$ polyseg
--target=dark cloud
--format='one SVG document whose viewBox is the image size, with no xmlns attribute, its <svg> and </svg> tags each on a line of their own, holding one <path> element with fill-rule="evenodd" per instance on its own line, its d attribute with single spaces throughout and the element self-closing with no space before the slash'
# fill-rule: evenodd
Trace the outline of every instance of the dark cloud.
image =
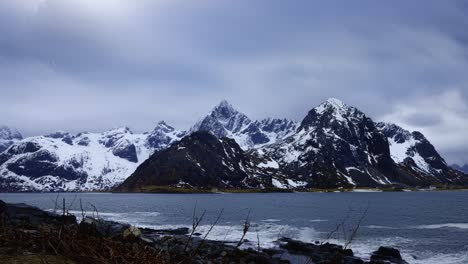
<svg viewBox="0 0 468 264">
<path fill-rule="evenodd" d="M 8 0 L 0 2 L 0 114 L 3 123 L 17 127 L 29 136 L 59 129 L 74 131 L 87 130 L 101 130 L 120 125 L 129 125 L 138 131 L 149 130 L 160 118 L 185 129 L 221 99 L 226 98 L 252 118 L 270 116 L 287 117 L 300 120 L 308 110 L 329 97 L 336 97 L 360 108 L 375 119 L 396 122 L 413 129 L 420 129 L 452 160 L 461 160 L 468 145 L 455 121 L 467 123 L 466 106 L 468 102 L 468 33 L 468 7 L 465 1 L 379 1 L 371 0 L 349 1 L 298 1 L 294 3 L 277 0 L 235 1 L 221 0 L 191 1 L 69 0 L 37 0 L 23 1 Z M 452 129 L 452 138 L 463 141 L 457 144 L 441 135 Z M 449 108 L 449 104 L 462 104 L 458 109 Z M 444 100 L 444 107 L 439 107 L 439 100 Z M 444 114 L 431 110 L 440 109 Z"/>
</svg>

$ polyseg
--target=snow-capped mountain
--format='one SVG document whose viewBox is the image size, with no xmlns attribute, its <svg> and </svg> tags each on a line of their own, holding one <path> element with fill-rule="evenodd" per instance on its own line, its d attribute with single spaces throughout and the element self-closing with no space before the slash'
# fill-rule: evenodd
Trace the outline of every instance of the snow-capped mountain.
<svg viewBox="0 0 468 264">
<path fill-rule="evenodd" d="M 258 147 L 264 145 L 273 143 L 282 138 L 294 132 L 297 126 L 295 122 L 287 119 L 272 119 L 270 118 L 259 121 L 253 121 L 244 114 L 238 111 L 230 104 L 227 101 L 223 100 L 220 104 L 213 108 L 211 112 L 195 124 L 189 131 L 191 133 L 198 131 L 208 131 L 219 138 L 226 137 L 233 139 L 245 150 Z"/>
<path fill-rule="evenodd" d="M 157 186 L 209 188 L 269 188 L 274 187 L 284 189 L 311 188 L 372 187 L 389 185 L 426 186 L 437 184 L 462 185 L 468 184 L 468 177 L 447 167 L 445 162 L 419 131 L 411 133 L 393 125 L 376 124 L 361 111 L 336 99 L 329 99 L 309 112 L 297 129 L 274 143 L 246 150 L 240 148 L 235 141 L 224 137 L 219 139 L 205 132 L 197 132 L 186 137 L 166 150 L 156 153 L 133 173 L 118 190 L 133 191 L 149 190 Z M 213 110 L 223 113 L 221 122 L 218 113 L 210 115 L 205 124 L 217 124 L 219 136 L 229 136 L 231 131 L 218 124 L 243 124 L 238 126 L 244 128 L 252 124 L 225 103 Z M 259 125 L 261 131 L 266 128 Z M 237 126 L 225 126 L 231 128 Z"/>
<path fill-rule="evenodd" d="M 468 174 L 468 164 L 463 164 L 465 165 L 461 166 L 457 164 L 452 164 L 451 167 L 456 170 L 457 170 L 466 174 Z"/>
<path fill-rule="evenodd" d="M 0 126 L 0 153 L 2 152 L 14 143 L 22 139 L 23 138 L 20 132 L 14 128 L 10 128 L 6 126 Z"/>
<path fill-rule="evenodd" d="M 312 187 L 326 188 L 360 186 L 374 186 L 392 183 L 393 169 L 394 164 L 391 158 L 386 138 L 376 128 L 373 121 L 356 108 L 348 106 L 339 100 L 335 99 L 331 99 L 312 109 L 303 120 L 298 128 L 296 133 L 274 144 L 258 149 L 259 154 L 269 158 L 271 166 L 278 168 L 282 173 L 293 179 L 305 182 Z M 282 182 L 286 187 L 288 182 Z"/>
<path fill-rule="evenodd" d="M 376 125 L 379 130 L 388 138 L 391 155 L 393 160 L 402 167 L 405 171 L 414 174 L 416 178 L 422 176 L 435 178 L 443 183 L 452 182 L 456 183 L 459 182 L 461 175 L 454 171 L 439 154 L 434 147 L 425 137 L 422 133 L 416 131 L 412 132 L 406 130 L 394 124 L 384 123 L 377 123 Z"/>
<path fill-rule="evenodd" d="M 58 132 L 43 136 L 27 138 L 13 144 L 0 155 L 0 191 L 60 191 L 108 189 L 122 182 L 145 160 L 154 152 L 165 148 L 182 137 L 184 132 L 178 131 L 161 121 L 151 133 L 136 134 L 126 127 L 119 128 L 100 133 L 80 133 L 75 135 L 65 132 Z"/>
<path fill-rule="evenodd" d="M 11 142 L 10 146 L 0 154 L 0 191 L 45 191 L 106 190 L 118 185 L 132 175 L 132 183 L 124 188 L 135 190 L 148 185 L 158 185 L 230 188 L 311 188 L 368 187 L 396 184 L 413 186 L 444 185 L 468 185 L 468 177 L 462 173 L 449 167 L 432 145 L 421 133 L 407 131 L 393 124 L 375 123 L 361 111 L 336 99 L 330 99 L 311 110 L 299 125 L 287 119 L 268 119 L 253 121 L 235 109 L 224 100 L 186 133 L 161 122 L 150 133 L 136 134 L 126 127 L 111 130 L 101 133 L 80 133 L 75 135 L 65 132 L 58 132 L 43 136 L 20 139 L 21 135 L 10 129 L 4 129 L 0 135 Z"/>
</svg>

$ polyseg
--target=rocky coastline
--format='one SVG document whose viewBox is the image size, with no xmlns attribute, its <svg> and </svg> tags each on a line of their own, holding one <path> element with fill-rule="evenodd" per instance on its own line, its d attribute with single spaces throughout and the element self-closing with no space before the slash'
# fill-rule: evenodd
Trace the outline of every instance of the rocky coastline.
<svg viewBox="0 0 468 264">
<path fill-rule="evenodd" d="M 397 249 L 385 247 L 379 247 L 372 255 L 370 259 L 364 259 L 354 256 L 352 249 L 344 249 L 342 246 L 328 243 L 307 243 L 287 238 L 279 238 L 274 248 L 265 248 L 241 245 L 247 241 L 241 239 L 237 244 L 230 241 L 214 241 L 206 239 L 204 235 L 192 232 L 189 228 L 182 228 L 171 230 L 159 230 L 139 228 L 126 224 L 99 219 L 97 212 L 91 216 L 83 214 L 78 222 L 77 216 L 69 214 L 65 210 L 61 213 L 52 213 L 24 204 L 9 204 L 0 200 L 0 263 L 331 263 L 357 264 L 366 263 L 373 264 L 388 263 L 403 264 L 407 262 L 402 259 L 400 253 Z"/>
</svg>

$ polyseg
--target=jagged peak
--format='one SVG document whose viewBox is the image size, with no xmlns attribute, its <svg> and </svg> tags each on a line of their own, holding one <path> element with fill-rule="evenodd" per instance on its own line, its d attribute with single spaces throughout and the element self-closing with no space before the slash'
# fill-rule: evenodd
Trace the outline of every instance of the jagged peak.
<svg viewBox="0 0 468 264">
<path fill-rule="evenodd" d="M 213 108 L 211 112 L 212 113 L 220 114 L 226 117 L 229 115 L 233 115 L 233 114 L 237 113 L 237 111 L 227 100 L 223 99 L 220 103 Z"/>
<path fill-rule="evenodd" d="M 157 127 L 171 127 L 171 128 L 173 127 L 169 125 L 163 120 L 162 120 L 157 123 Z"/>
<path fill-rule="evenodd" d="M 167 131 L 171 131 L 175 130 L 175 128 L 169 125 L 163 120 L 159 121 L 153 131 L 163 130 Z"/>
</svg>

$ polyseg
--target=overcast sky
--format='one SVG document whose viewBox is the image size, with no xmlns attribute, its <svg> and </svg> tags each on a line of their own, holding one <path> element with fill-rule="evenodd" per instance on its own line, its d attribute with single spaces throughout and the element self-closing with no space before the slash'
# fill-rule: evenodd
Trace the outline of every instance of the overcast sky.
<svg viewBox="0 0 468 264">
<path fill-rule="evenodd" d="M 152 1 L 116 0 L 0 0 L 0 124 L 16 127 L 26 136 L 37 135 L 59 130 L 78 131 L 101 131 L 126 124 L 136 132 L 151 130 L 159 120 L 164 120 L 176 127 L 186 129 L 222 99 L 226 99 L 252 119 L 267 117 L 286 117 L 300 121 L 310 109 L 330 97 L 335 97 L 362 110 L 375 120 L 394 122 L 407 129 L 422 131 L 449 162 L 468 162 L 468 1 L 403 1 L 370 0 L 366 1 L 200 0 L 156 0 Z"/>
</svg>

